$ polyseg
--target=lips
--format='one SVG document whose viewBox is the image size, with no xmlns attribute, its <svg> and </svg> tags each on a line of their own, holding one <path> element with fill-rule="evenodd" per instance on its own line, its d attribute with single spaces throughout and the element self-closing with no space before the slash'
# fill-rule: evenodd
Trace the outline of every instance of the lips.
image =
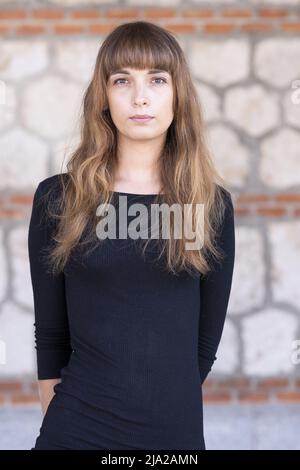
<svg viewBox="0 0 300 470">
<path fill-rule="evenodd" d="M 135 122 L 144 123 L 151 121 L 154 117 L 153 116 L 145 115 L 137 115 L 130 117 L 130 119 Z"/>
<path fill-rule="evenodd" d="M 144 119 L 153 118 L 153 116 L 149 115 L 140 115 L 136 114 L 138 115 L 134 115 L 129 118 L 134 119 Z"/>
</svg>

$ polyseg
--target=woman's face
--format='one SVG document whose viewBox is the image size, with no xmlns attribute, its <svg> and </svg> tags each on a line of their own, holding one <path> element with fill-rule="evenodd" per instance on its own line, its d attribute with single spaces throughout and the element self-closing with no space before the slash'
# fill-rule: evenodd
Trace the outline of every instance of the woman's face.
<svg viewBox="0 0 300 470">
<path fill-rule="evenodd" d="M 166 133 L 173 119 L 173 88 L 171 75 L 166 71 L 150 70 L 146 69 L 140 70 L 129 68 L 124 68 L 111 74 L 108 81 L 108 101 L 111 117 L 116 127 L 120 133 L 134 140 L 154 139 Z M 130 117 L 137 114 L 149 115 L 154 117 L 147 121 L 134 121 Z"/>
</svg>

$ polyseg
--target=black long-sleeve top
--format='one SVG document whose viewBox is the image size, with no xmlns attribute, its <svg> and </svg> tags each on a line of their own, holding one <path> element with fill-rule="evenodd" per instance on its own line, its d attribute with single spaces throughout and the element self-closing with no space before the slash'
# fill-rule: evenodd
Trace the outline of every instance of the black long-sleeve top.
<svg viewBox="0 0 300 470">
<path fill-rule="evenodd" d="M 145 261 L 138 253 L 132 240 L 108 240 L 88 256 L 82 264 L 70 258 L 64 271 L 56 276 L 49 273 L 44 263 L 43 252 L 53 244 L 54 222 L 45 218 L 47 191 L 51 188 L 60 191 L 59 175 L 54 175 L 40 182 L 34 194 L 28 237 L 30 267 L 34 300 L 35 335 L 38 379 L 62 378 L 62 382 L 54 387 L 57 393 L 76 396 L 88 403 L 114 411 L 122 409 L 130 410 L 131 416 L 143 416 L 144 422 L 155 422 L 163 415 L 169 429 L 178 428 L 178 403 L 187 402 L 179 414 L 182 419 L 180 432 L 195 432 L 194 419 L 200 420 L 201 411 L 201 387 L 213 365 L 223 329 L 231 288 L 235 250 L 234 214 L 231 196 L 227 190 L 223 192 L 226 204 L 224 222 L 219 235 L 220 246 L 225 254 L 225 260 L 214 264 L 214 269 L 203 278 L 190 276 L 185 271 L 176 276 L 151 263 L 151 249 Z M 127 196 L 128 207 L 133 202 L 150 203 L 155 196 L 115 192 L 114 196 Z M 177 421 L 173 422 L 175 404 L 177 408 Z"/>
</svg>

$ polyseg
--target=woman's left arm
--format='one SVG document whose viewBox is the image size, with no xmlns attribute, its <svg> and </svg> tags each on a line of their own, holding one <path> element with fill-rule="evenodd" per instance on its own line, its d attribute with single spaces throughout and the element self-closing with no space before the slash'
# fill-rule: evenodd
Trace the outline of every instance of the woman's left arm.
<svg viewBox="0 0 300 470">
<path fill-rule="evenodd" d="M 200 280 L 200 303 L 198 353 L 201 383 L 202 385 L 211 369 L 214 362 L 217 359 L 216 354 L 222 335 L 228 305 L 232 282 L 235 253 L 235 241 L 234 210 L 231 196 L 228 191 L 224 190 L 224 194 L 226 206 L 222 227 L 218 238 L 220 247 L 224 254 L 223 260 L 217 263 L 213 264 L 213 270 L 208 273 L 204 278 Z"/>
</svg>

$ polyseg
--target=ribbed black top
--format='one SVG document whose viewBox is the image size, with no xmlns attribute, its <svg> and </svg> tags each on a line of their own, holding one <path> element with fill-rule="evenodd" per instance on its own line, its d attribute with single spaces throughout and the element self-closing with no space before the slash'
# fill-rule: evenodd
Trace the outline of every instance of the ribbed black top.
<svg viewBox="0 0 300 470">
<path fill-rule="evenodd" d="M 38 379 L 62 378 L 62 382 L 55 386 L 55 392 L 66 399 L 71 395 L 105 413 L 97 425 L 104 428 L 113 442 L 130 442 L 148 447 L 158 442 L 168 445 L 193 446 L 202 439 L 202 384 L 212 367 L 222 333 L 231 287 L 235 246 L 233 208 L 230 194 L 224 190 L 227 205 L 224 223 L 218 239 L 227 257 L 205 279 L 182 272 L 175 276 L 163 269 L 163 257 L 158 263 L 153 260 L 158 253 L 154 245 L 150 246 L 145 257 L 141 256 L 136 239 L 107 240 L 80 263 L 82 252 L 74 252 L 67 264 L 65 271 L 56 277 L 47 272 L 42 256 L 43 250 L 53 242 L 53 224 L 44 219 L 46 199 L 41 197 L 52 187 L 59 187 L 59 175 L 54 175 L 40 182 L 34 196 L 28 236 L 30 267 L 34 299 L 35 331 Z M 114 192 L 114 196 L 126 195 L 128 205 L 135 202 L 151 202 L 155 194 L 146 195 L 121 192 Z"/>
</svg>

